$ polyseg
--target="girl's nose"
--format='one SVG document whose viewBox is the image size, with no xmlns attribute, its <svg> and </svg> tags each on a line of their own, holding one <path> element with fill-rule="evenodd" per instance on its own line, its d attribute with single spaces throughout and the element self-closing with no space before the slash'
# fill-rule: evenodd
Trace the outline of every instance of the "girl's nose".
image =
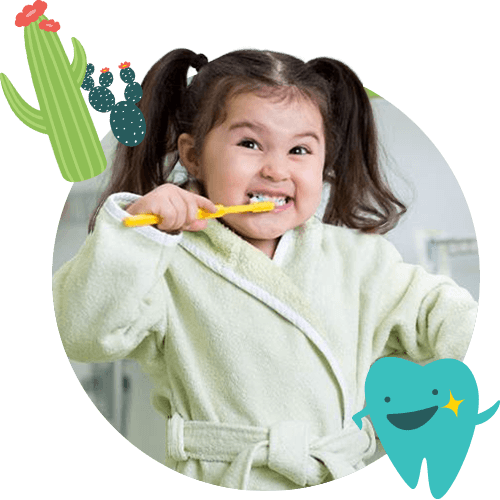
<svg viewBox="0 0 500 500">
<path fill-rule="evenodd" d="M 268 158 L 261 169 L 261 175 L 265 178 L 277 182 L 283 181 L 288 179 L 290 174 L 288 169 L 286 165 L 286 159 Z"/>
</svg>

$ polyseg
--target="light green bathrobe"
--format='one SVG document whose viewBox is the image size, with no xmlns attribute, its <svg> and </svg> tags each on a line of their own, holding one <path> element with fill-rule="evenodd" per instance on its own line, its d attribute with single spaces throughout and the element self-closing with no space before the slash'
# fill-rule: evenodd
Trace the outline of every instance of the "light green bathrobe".
<svg viewBox="0 0 500 500">
<path fill-rule="evenodd" d="M 53 286 L 56 317 L 65 349 L 70 358 L 82 362 L 112 361 L 127 357 L 138 360 L 155 383 L 153 402 L 167 420 L 167 465 L 189 476 L 217 485 L 245 489 L 269 490 L 297 488 L 339 478 L 361 468 L 376 449 L 373 428 L 366 418 L 361 432 L 350 417 L 364 407 L 364 381 L 371 364 L 381 356 L 402 355 L 419 362 L 432 358 L 463 358 L 473 330 L 477 305 L 468 293 L 446 278 L 427 274 L 421 267 L 404 264 L 395 248 L 382 237 L 322 224 L 316 217 L 282 237 L 273 260 L 213 219 L 204 231 L 171 236 L 152 227 L 124 228 L 125 207 L 138 197 L 125 193 L 111 196 L 101 210 L 95 228 L 76 257 L 61 268 L 55 276 Z"/>
</svg>

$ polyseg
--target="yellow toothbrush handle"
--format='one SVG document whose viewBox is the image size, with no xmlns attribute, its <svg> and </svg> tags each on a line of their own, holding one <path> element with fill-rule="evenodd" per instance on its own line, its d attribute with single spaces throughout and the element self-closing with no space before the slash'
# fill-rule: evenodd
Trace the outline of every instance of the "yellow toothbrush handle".
<svg viewBox="0 0 500 500">
<path fill-rule="evenodd" d="M 264 212 L 268 211 L 273 210 L 275 206 L 273 202 L 260 202 L 256 203 L 243 205 L 228 206 L 216 205 L 217 209 L 217 212 L 213 213 L 207 211 L 203 209 L 198 209 L 198 218 L 201 219 L 215 218 L 220 217 L 227 214 L 234 213 L 257 212 Z"/>
<path fill-rule="evenodd" d="M 137 214 L 139 215 L 130 216 L 123 219 L 123 224 L 127 227 L 136 227 L 159 224 L 161 221 L 161 217 L 153 214 Z M 198 209 L 198 219 L 203 219 L 214 218 L 223 216 L 226 212 L 221 205 L 216 205 L 218 208 L 217 212 L 214 213 L 206 211 L 203 209 Z"/>
<path fill-rule="evenodd" d="M 135 227 L 151 225 L 159 224 L 161 221 L 161 217 L 153 214 L 139 214 L 133 216 L 127 217 L 123 219 L 123 224 L 128 227 Z"/>
<path fill-rule="evenodd" d="M 218 210 L 214 213 L 210 212 L 202 208 L 198 209 L 198 213 L 197 218 L 200 219 L 218 218 L 226 214 L 229 207 L 224 207 L 223 205 L 217 204 L 215 206 Z"/>
<path fill-rule="evenodd" d="M 274 203 L 270 202 L 261 202 L 253 204 L 232 206 L 215 205 L 218 210 L 214 213 L 210 212 L 200 208 L 198 211 L 198 219 L 202 219 L 217 218 L 230 213 L 259 212 L 264 212 L 272 210 L 274 207 Z M 123 219 L 123 224 L 128 227 L 135 227 L 159 224 L 161 221 L 161 217 L 153 214 L 137 214 L 139 215 L 130 216 Z"/>
</svg>

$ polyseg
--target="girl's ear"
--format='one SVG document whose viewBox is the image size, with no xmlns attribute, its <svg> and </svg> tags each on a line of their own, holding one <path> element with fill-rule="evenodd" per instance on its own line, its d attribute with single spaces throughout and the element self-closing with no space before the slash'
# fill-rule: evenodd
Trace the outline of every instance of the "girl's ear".
<svg viewBox="0 0 500 500">
<path fill-rule="evenodd" d="M 198 159 L 195 149 L 195 143 L 194 138 L 190 135 L 186 133 L 182 133 L 178 139 L 178 148 L 179 156 L 181 163 L 186 169 L 191 176 L 198 180 L 202 180 L 201 177 L 201 170 Z"/>
</svg>

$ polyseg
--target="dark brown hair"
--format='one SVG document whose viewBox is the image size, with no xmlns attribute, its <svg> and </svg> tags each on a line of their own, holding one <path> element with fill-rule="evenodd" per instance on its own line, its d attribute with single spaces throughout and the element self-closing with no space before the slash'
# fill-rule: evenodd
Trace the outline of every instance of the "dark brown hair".
<svg viewBox="0 0 500 500">
<path fill-rule="evenodd" d="M 216 125 L 224 120 L 226 101 L 236 92 L 278 91 L 291 87 L 318 104 L 324 121 L 326 152 L 323 178 L 331 188 L 323 219 L 325 223 L 358 229 L 364 232 L 385 233 L 394 227 L 406 208 L 391 191 L 380 169 L 376 130 L 370 101 L 362 84 L 354 72 L 342 62 L 328 58 L 320 58 L 305 62 L 289 55 L 267 51 L 249 50 L 234 51 L 208 63 L 206 57 L 186 49 L 177 49 L 165 55 L 150 69 L 142 83 L 143 96 L 138 105 L 145 117 L 147 133 L 144 140 L 138 146 L 130 147 L 118 144 L 110 181 L 91 217 L 89 229 L 93 229 L 97 213 L 107 197 L 115 192 L 131 192 L 144 195 L 165 182 L 178 160 L 177 141 L 181 133 L 188 133 L 194 137 L 196 150 L 200 153 L 206 135 Z M 188 86 L 187 74 L 189 66 L 199 70 Z"/>
</svg>

